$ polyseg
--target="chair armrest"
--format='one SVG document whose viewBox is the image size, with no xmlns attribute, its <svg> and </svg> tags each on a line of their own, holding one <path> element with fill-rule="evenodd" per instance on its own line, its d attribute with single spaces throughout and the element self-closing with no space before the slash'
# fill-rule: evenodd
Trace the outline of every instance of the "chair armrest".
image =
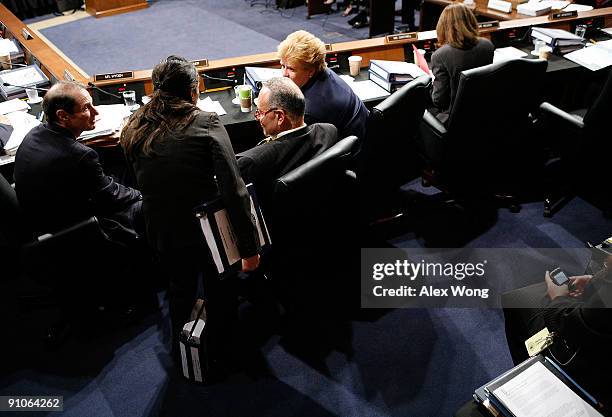
<svg viewBox="0 0 612 417">
<path fill-rule="evenodd" d="M 540 105 L 540 111 L 545 123 L 548 125 L 552 124 L 562 128 L 567 128 L 567 127 L 579 130 L 583 129 L 584 125 L 582 118 L 566 112 L 547 102 L 545 102 Z"/>
</svg>

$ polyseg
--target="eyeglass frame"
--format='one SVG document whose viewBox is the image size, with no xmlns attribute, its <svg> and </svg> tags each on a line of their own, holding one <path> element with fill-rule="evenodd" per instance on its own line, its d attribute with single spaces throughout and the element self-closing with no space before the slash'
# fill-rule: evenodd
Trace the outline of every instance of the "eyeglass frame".
<svg viewBox="0 0 612 417">
<path fill-rule="evenodd" d="M 279 110 L 284 112 L 284 110 L 277 107 L 273 107 L 275 108 L 268 109 L 267 111 L 263 112 L 259 109 L 256 110 L 254 114 L 255 119 L 259 121 L 260 120 L 264 118 L 270 112 Z"/>
</svg>

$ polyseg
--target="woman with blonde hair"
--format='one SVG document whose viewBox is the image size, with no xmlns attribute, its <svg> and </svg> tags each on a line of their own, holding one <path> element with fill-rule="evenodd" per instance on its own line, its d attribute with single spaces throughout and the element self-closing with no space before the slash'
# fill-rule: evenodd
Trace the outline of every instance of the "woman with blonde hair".
<svg viewBox="0 0 612 417">
<path fill-rule="evenodd" d="M 353 91 L 349 85 L 327 66 L 325 61 L 326 51 L 325 45 L 321 40 L 303 29 L 290 34 L 278 45 L 278 55 L 283 72 L 283 76 L 290 78 L 302 91 L 306 99 L 305 116 L 305 121 L 308 125 L 315 123 L 329 123 L 335 125 L 341 138 L 353 135 L 363 139 L 365 135 L 366 123 L 369 112 L 363 103 Z"/>
<path fill-rule="evenodd" d="M 432 74 L 436 77 L 433 83 L 432 98 L 433 106 L 430 110 L 441 122 L 445 123 L 451 110 L 457 89 L 461 72 L 467 70 L 492 63 L 494 47 L 490 40 L 478 37 L 477 21 L 472 11 L 461 3 L 453 3 L 444 9 L 438 21 L 436 28 L 438 44 L 438 48 L 432 56 L 431 63 Z"/>
</svg>

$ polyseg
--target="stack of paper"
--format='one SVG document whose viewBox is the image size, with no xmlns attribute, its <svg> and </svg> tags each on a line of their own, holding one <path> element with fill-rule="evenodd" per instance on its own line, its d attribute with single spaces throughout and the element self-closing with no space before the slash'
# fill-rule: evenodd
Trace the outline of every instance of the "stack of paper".
<svg viewBox="0 0 612 417">
<path fill-rule="evenodd" d="M 528 54 L 519 49 L 515 47 L 510 46 L 510 47 L 497 48 L 494 52 L 493 62 L 500 62 L 515 59 L 521 58 L 527 56 Z"/>
<path fill-rule="evenodd" d="M 596 71 L 600 69 L 605 68 L 612 65 L 612 40 L 607 40 L 609 41 L 599 42 L 598 44 L 572 52 L 568 53 L 564 57 L 592 71 Z"/>
<path fill-rule="evenodd" d="M 127 106 L 123 104 L 115 104 L 111 105 L 105 105 L 95 106 L 99 114 L 96 120 L 96 127 L 91 130 L 83 132 L 78 139 L 81 140 L 87 140 L 112 134 L 120 130 L 125 120 L 129 117 L 131 113 Z"/>
<path fill-rule="evenodd" d="M 222 106 L 219 101 L 214 101 L 208 96 L 203 99 L 198 99 L 197 107 L 204 111 L 209 112 L 215 113 L 219 116 L 227 114 L 227 113 Z"/>
<path fill-rule="evenodd" d="M 19 146 L 22 142 L 25 136 L 31 129 L 40 124 L 40 121 L 30 114 L 22 111 L 8 113 L 6 116 L 10 121 L 13 127 L 13 131 L 4 149 L 8 155 L 15 155 L 16 152 Z"/>
</svg>

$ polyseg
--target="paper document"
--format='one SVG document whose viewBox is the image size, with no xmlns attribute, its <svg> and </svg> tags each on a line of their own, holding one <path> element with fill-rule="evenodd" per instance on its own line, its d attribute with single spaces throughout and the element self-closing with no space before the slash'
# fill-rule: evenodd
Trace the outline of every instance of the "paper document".
<svg viewBox="0 0 612 417">
<path fill-rule="evenodd" d="M 197 107 L 204 111 L 215 113 L 219 116 L 225 115 L 227 113 L 221 105 L 219 101 L 214 101 L 208 96 L 203 99 L 198 99 Z"/>
<path fill-rule="evenodd" d="M 509 46 L 511 47 L 507 47 L 499 48 L 495 49 L 494 54 L 493 62 L 500 62 L 524 57 L 529 55 L 525 52 L 515 47 Z"/>
<path fill-rule="evenodd" d="M 5 56 L 5 55 L 9 55 L 12 53 L 17 53 L 20 51 L 19 50 L 14 42 L 10 39 L 0 39 L 0 55 Z"/>
<path fill-rule="evenodd" d="M 7 101 L 0 103 L 0 114 L 6 115 L 6 114 L 17 111 L 26 111 L 30 109 L 30 107 L 25 101 L 18 99 L 12 99 Z"/>
<path fill-rule="evenodd" d="M 602 31 L 610 35 L 612 35 L 612 28 L 607 28 L 603 29 L 599 29 Z"/>
<path fill-rule="evenodd" d="M 5 147 L 5 152 L 9 155 L 14 155 L 25 136 L 31 129 L 40 124 L 40 121 L 34 116 L 25 112 L 13 112 L 6 115 L 6 116 L 10 121 L 13 127 L 13 131 Z"/>
<path fill-rule="evenodd" d="M 593 10 L 593 6 L 579 4 L 573 3 L 575 4 L 571 4 L 563 9 L 565 11 L 574 11 L 581 12 Z"/>
<path fill-rule="evenodd" d="M 605 68 L 612 65 L 612 40 L 609 40 L 584 48 L 578 50 L 564 55 L 564 58 L 568 59 L 592 71 L 596 71 L 600 69 Z"/>
<path fill-rule="evenodd" d="M 348 83 L 351 88 L 359 98 L 363 101 L 382 99 L 389 97 L 390 93 L 378 85 L 374 82 L 370 80 L 366 80 L 362 81 L 355 81 Z"/>
<path fill-rule="evenodd" d="M 42 73 L 37 70 L 36 67 L 31 65 L 27 67 L 17 69 L 7 70 L 0 73 L 0 77 L 1 81 L 14 85 L 25 86 L 34 85 L 42 82 L 46 82 L 47 80 Z"/>
<path fill-rule="evenodd" d="M 512 412 L 515 417 L 603 417 L 599 412 L 581 398 L 540 362 L 536 363 L 493 391 L 493 395 L 498 399 Z"/>
<path fill-rule="evenodd" d="M 129 117 L 131 113 L 128 107 L 123 104 L 114 104 L 110 105 L 100 105 L 95 107 L 99 114 L 96 118 L 96 127 L 92 130 L 84 131 L 78 139 L 81 140 L 91 139 L 97 137 L 109 135 L 120 130 L 122 127 L 125 120 Z"/>
<path fill-rule="evenodd" d="M 564 9 L 566 7 L 570 4 L 569 1 L 557 0 L 542 0 L 537 4 L 549 6 L 554 10 Z M 532 4 L 532 1 L 528 2 Z"/>
</svg>

